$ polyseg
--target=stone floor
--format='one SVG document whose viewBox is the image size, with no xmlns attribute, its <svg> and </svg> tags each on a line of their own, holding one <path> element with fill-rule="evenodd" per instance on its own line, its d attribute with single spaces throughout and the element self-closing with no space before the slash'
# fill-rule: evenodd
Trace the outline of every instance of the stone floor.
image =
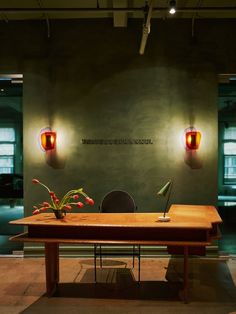
<svg viewBox="0 0 236 314">
<path fill-rule="evenodd" d="M 181 299 L 182 269 L 182 258 L 142 258 L 141 265 L 141 283 L 137 284 L 137 264 L 133 270 L 131 259 L 105 259 L 103 269 L 97 268 L 98 283 L 94 284 L 93 260 L 84 258 L 60 258 L 60 284 L 57 294 L 51 298 L 45 297 L 45 281 L 44 258 L 11 258 L 1 257 L 0 262 L 0 314 L 31 313 L 50 313 L 111 314 L 137 314 L 172 313 L 177 314 L 194 313 L 236 314 L 236 259 L 232 258 L 227 259 L 206 259 L 196 258 L 190 260 L 189 283 L 189 303 L 185 305 Z"/>
</svg>

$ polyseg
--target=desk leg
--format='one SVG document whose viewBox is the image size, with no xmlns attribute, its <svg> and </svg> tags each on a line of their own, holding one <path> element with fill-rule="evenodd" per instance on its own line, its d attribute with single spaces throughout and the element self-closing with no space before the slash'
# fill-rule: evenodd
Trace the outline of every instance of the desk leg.
<svg viewBox="0 0 236 314">
<path fill-rule="evenodd" d="M 184 246 L 184 273 L 183 290 L 183 294 L 184 302 L 187 303 L 188 303 L 188 246 Z"/>
<path fill-rule="evenodd" d="M 48 297 L 53 295 L 53 294 L 56 290 L 59 280 L 59 247 L 58 243 L 45 243 L 45 260 L 46 280 L 46 292 Z"/>
<path fill-rule="evenodd" d="M 97 244 L 94 244 L 94 280 L 96 284 L 97 282 L 97 275 L 96 271 L 97 263 L 96 265 L 97 257 Z"/>
</svg>

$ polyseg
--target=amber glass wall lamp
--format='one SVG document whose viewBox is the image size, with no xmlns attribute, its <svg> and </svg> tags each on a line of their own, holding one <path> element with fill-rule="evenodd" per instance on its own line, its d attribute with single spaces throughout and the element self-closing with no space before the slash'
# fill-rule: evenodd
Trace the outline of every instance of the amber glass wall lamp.
<svg viewBox="0 0 236 314">
<path fill-rule="evenodd" d="M 185 133 L 185 139 L 186 149 L 189 150 L 197 150 L 199 148 L 201 140 L 201 133 L 194 128 L 192 127 L 191 127 L 187 129 Z"/>
<path fill-rule="evenodd" d="M 44 151 L 49 151 L 55 149 L 56 145 L 56 132 L 54 132 L 49 129 L 48 129 L 41 132 L 41 146 Z"/>
</svg>

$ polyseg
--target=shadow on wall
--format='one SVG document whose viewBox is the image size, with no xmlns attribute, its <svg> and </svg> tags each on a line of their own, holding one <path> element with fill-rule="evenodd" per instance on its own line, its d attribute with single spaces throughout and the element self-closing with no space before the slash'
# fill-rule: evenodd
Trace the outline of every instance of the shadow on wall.
<svg viewBox="0 0 236 314">
<path fill-rule="evenodd" d="M 55 148 L 54 150 L 48 151 L 45 152 L 45 159 L 47 164 L 51 167 L 55 169 L 64 169 L 65 167 L 66 161 L 66 157 L 64 156 L 60 156 Z"/>
<path fill-rule="evenodd" d="M 196 150 L 190 150 L 185 152 L 184 160 L 187 165 L 192 169 L 199 169 L 203 167 L 203 162 L 201 158 Z"/>
</svg>

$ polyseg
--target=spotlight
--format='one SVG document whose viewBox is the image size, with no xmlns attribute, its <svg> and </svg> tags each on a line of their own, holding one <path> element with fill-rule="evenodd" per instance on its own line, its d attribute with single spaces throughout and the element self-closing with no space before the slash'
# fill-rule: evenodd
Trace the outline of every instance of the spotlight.
<svg viewBox="0 0 236 314">
<path fill-rule="evenodd" d="M 176 13 L 176 1 L 175 0 L 171 0 L 170 2 L 169 0 L 169 13 L 173 15 L 174 14 Z"/>
</svg>

